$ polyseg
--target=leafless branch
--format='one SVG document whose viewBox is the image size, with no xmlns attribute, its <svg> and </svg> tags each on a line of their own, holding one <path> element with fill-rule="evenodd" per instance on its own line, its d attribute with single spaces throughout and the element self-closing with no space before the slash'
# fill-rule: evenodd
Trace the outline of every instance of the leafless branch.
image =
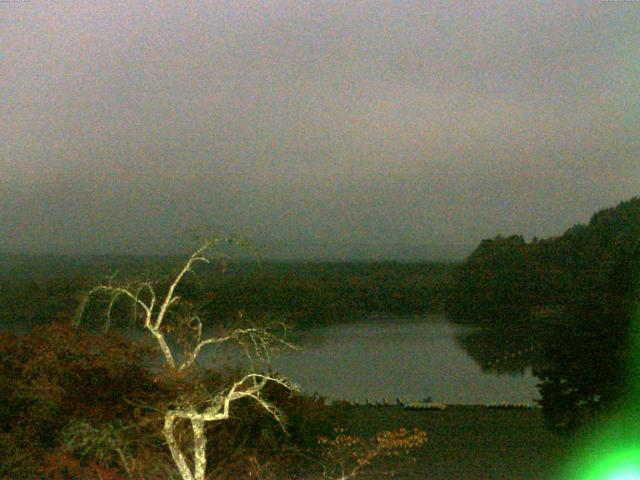
<svg viewBox="0 0 640 480">
<path fill-rule="evenodd" d="M 157 309 L 157 293 L 151 282 L 141 282 L 132 285 L 116 286 L 111 283 L 94 287 L 82 301 L 76 318 L 80 320 L 89 298 L 93 295 L 104 292 L 110 295 L 107 311 L 107 328 L 111 322 L 111 313 L 118 298 L 125 296 L 133 302 L 135 319 L 139 307 L 144 313 L 144 326 L 156 340 L 171 371 L 181 375 L 192 368 L 205 347 L 230 342 L 242 344 L 251 360 L 250 348 L 262 361 L 269 362 L 271 349 L 280 346 L 297 349 L 293 344 L 272 333 L 274 326 L 281 326 L 286 334 L 286 325 L 278 324 L 234 329 L 222 336 L 202 338 L 203 328 L 202 321 L 198 315 L 187 316 L 184 324 L 193 331 L 193 342 L 185 342 L 186 356 L 179 366 L 165 338 L 166 330 L 162 325 L 172 307 L 181 301 L 175 291 L 185 275 L 191 271 L 197 262 L 210 263 L 205 254 L 208 250 L 219 243 L 221 239 L 209 239 L 204 242 L 187 260 L 170 284 Z M 234 401 L 244 398 L 251 398 L 274 417 L 284 429 L 282 416 L 278 409 L 261 395 L 263 389 L 270 382 L 278 384 L 289 390 L 297 388 L 285 379 L 252 371 L 226 389 L 212 395 L 198 405 L 184 399 L 175 407 L 164 410 L 164 422 L 163 433 L 175 464 L 184 480 L 204 480 L 206 467 L 206 444 L 205 423 L 229 419 L 231 405 Z M 194 437 L 192 461 L 193 470 L 175 437 L 176 422 L 181 419 L 190 421 Z"/>
</svg>

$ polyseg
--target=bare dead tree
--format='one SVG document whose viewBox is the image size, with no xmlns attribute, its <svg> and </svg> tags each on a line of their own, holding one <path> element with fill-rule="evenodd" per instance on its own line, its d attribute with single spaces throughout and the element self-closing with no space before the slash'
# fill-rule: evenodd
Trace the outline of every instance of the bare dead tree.
<svg viewBox="0 0 640 480">
<path fill-rule="evenodd" d="M 193 266 L 200 262 L 210 263 L 207 253 L 222 242 L 234 243 L 234 240 L 214 238 L 205 240 L 191 255 L 171 281 L 163 296 L 158 293 L 154 282 L 142 281 L 124 285 L 107 284 L 94 287 L 80 304 L 76 317 L 76 323 L 81 321 L 86 304 L 91 297 L 100 293 L 108 295 L 107 327 L 110 323 L 113 308 L 119 298 L 123 297 L 131 302 L 134 308 L 134 318 L 141 318 L 144 327 L 155 340 L 163 356 L 164 362 L 170 374 L 185 376 L 192 372 L 205 348 L 209 346 L 233 342 L 243 345 L 246 353 L 268 363 L 271 350 L 279 346 L 297 348 L 273 332 L 275 325 L 270 324 L 231 329 L 219 336 L 203 338 L 203 326 L 200 317 L 195 314 L 189 314 L 186 319 L 192 333 L 190 341 L 185 343 L 186 347 L 183 357 L 178 361 L 167 340 L 166 320 L 169 314 L 182 300 L 176 293 L 176 289 L 187 273 L 193 272 Z M 215 393 L 207 394 L 204 399 L 179 399 L 171 404 L 164 413 L 163 434 L 175 464 L 183 480 L 205 480 L 207 462 L 205 425 L 210 422 L 223 421 L 229 418 L 231 405 L 236 401 L 245 398 L 252 399 L 278 421 L 282 426 L 282 416 L 278 409 L 264 397 L 263 390 L 268 383 L 276 383 L 292 391 L 295 387 L 286 379 L 269 372 L 259 372 L 252 361 L 252 370 L 241 378 Z M 193 443 L 191 455 L 187 454 L 176 438 L 176 426 L 180 420 L 189 421 L 193 434 Z"/>
</svg>

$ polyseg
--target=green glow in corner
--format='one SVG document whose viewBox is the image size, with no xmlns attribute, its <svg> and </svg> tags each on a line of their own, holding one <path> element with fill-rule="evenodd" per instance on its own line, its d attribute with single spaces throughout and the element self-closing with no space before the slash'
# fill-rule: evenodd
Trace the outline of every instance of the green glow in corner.
<svg viewBox="0 0 640 480">
<path fill-rule="evenodd" d="M 609 480 L 640 480 L 640 474 L 637 470 L 633 470 L 633 471 L 617 473 L 613 474 L 613 475 L 608 477 Z"/>
<path fill-rule="evenodd" d="M 638 438 L 634 435 L 636 442 L 632 438 L 622 439 L 617 435 L 611 436 L 607 433 L 580 450 L 569 469 L 565 469 L 565 474 L 561 478 L 565 480 L 640 480 L 640 446 L 637 442 Z"/>
<path fill-rule="evenodd" d="M 573 459 L 564 469 L 564 473 L 558 480 L 640 480 L 640 302 L 636 302 L 629 339 L 632 354 L 628 372 L 629 378 L 630 393 L 617 411 L 613 412 L 592 429 L 574 446 Z M 637 288 L 635 298 L 640 298 L 640 288 Z"/>
<path fill-rule="evenodd" d="M 637 450 L 632 450 L 623 449 L 609 456 L 604 455 L 600 462 L 596 463 L 582 478 L 584 480 L 640 480 L 640 452 Z"/>
</svg>

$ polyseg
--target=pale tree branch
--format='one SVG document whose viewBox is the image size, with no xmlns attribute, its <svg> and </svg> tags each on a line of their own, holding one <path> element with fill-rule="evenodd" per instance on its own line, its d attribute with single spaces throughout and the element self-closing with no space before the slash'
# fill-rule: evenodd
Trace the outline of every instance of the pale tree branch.
<svg viewBox="0 0 640 480">
<path fill-rule="evenodd" d="M 252 373 L 235 382 L 226 394 L 222 393 L 213 398 L 209 407 L 200 412 L 195 406 L 189 406 L 167 411 L 165 415 L 165 423 L 163 432 L 173 458 L 184 480 L 204 480 L 206 469 L 206 441 L 205 426 L 206 422 L 227 420 L 230 415 L 231 404 L 235 401 L 244 398 L 252 398 L 263 408 L 270 413 L 284 430 L 282 416 L 279 410 L 259 394 L 269 381 L 279 384 L 290 390 L 294 388 L 289 382 L 278 377 Z M 189 467 L 185 456 L 175 438 L 174 429 L 176 419 L 190 420 L 194 436 L 193 457 L 193 470 Z M 243 388 L 249 380 L 254 381 L 249 387 Z"/>
<path fill-rule="evenodd" d="M 144 311 L 144 326 L 156 340 L 171 371 L 178 374 L 182 374 L 193 367 L 205 347 L 230 342 L 236 342 L 243 346 L 251 360 L 250 348 L 262 360 L 268 363 L 270 359 L 270 351 L 277 346 L 298 349 L 283 338 L 273 334 L 271 326 L 237 328 L 221 336 L 202 339 L 202 320 L 196 314 L 188 318 L 186 326 L 193 331 L 194 342 L 185 342 L 186 355 L 182 363 L 178 365 L 165 337 L 164 321 L 171 307 L 181 301 L 175 291 L 185 275 L 199 262 L 210 263 L 205 255 L 206 251 L 219 243 L 221 239 L 209 239 L 204 242 L 187 260 L 170 284 L 156 312 L 157 294 L 151 282 L 141 282 L 132 286 L 101 285 L 91 290 L 78 308 L 78 322 L 81 318 L 89 297 L 100 292 L 105 292 L 111 295 L 107 310 L 107 327 L 111 322 L 111 313 L 118 298 L 124 296 L 133 301 L 135 319 L 138 307 Z M 261 395 L 263 389 L 270 382 L 278 384 L 291 391 L 296 388 L 286 380 L 273 375 L 266 375 L 252 371 L 215 396 L 208 394 L 208 400 L 198 406 L 185 399 L 178 407 L 165 410 L 163 433 L 174 462 L 183 480 L 205 480 L 206 468 L 206 423 L 229 419 L 231 404 L 235 401 L 244 398 L 251 398 L 275 418 L 284 430 L 283 419 L 279 410 Z M 175 436 L 176 422 L 181 419 L 191 422 L 194 439 L 192 450 L 192 469 Z M 240 244 L 227 239 L 228 243 Z M 142 299 L 143 293 L 146 301 Z"/>
<path fill-rule="evenodd" d="M 101 292 L 105 292 L 112 295 L 112 299 L 119 296 L 124 295 L 128 297 L 141 307 L 142 307 L 147 317 L 151 317 L 152 312 L 150 307 L 146 304 L 136 295 L 127 288 L 125 287 L 119 287 L 107 285 L 101 285 L 91 290 L 88 295 L 89 297 L 96 293 Z M 110 307 L 112 307 L 114 302 L 112 300 L 110 303 Z"/>
<path fill-rule="evenodd" d="M 187 272 L 191 271 L 192 266 L 199 261 L 209 263 L 209 260 L 203 256 L 204 252 L 212 246 L 212 245 L 218 241 L 206 240 L 203 245 L 192 254 L 169 287 L 166 295 L 162 303 L 154 325 L 154 327 L 157 331 L 160 328 L 166 312 L 169 307 L 174 300 L 174 293 L 175 289 Z"/>
<path fill-rule="evenodd" d="M 175 438 L 174 431 L 177 416 L 168 411 L 165 417 L 165 421 L 163 431 L 164 436 L 171 453 L 173 459 L 181 475 L 183 480 L 194 480 L 194 476 L 188 464 L 186 459 Z"/>
<path fill-rule="evenodd" d="M 203 348 L 209 345 L 217 345 L 233 341 L 242 342 L 243 338 L 249 338 L 254 346 L 254 351 L 262 358 L 269 361 L 269 350 L 272 345 L 280 345 L 295 350 L 299 350 L 299 348 L 291 343 L 271 333 L 265 328 L 255 328 L 235 329 L 225 336 L 219 337 L 211 337 L 200 341 L 202 329 L 200 320 L 198 319 L 198 323 L 196 336 L 198 340 L 196 345 L 193 349 L 187 356 L 182 364 L 177 370 L 181 371 L 189 368 L 194 364 Z"/>
</svg>

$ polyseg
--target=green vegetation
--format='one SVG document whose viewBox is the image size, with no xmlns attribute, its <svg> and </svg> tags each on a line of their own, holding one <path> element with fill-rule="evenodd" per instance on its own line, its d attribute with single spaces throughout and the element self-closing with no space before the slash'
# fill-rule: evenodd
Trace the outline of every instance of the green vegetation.
<svg viewBox="0 0 640 480">
<path fill-rule="evenodd" d="M 549 426 L 558 431 L 571 432 L 604 409 L 612 407 L 624 398 L 629 377 L 630 351 L 629 337 L 634 304 L 638 299 L 637 281 L 640 270 L 640 198 L 634 198 L 615 207 L 597 212 L 587 225 L 576 225 L 560 237 L 526 243 L 520 236 L 502 237 L 483 241 L 459 269 L 447 303 L 447 311 L 451 320 L 483 326 L 488 333 L 477 333 L 476 336 L 501 338 L 510 337 L 514 344 L 511 348 L 535 367 L 534 373 L 540 378 L 541 404 Z M 486 367 L 492 360 L 485 355 L 492 349 L 467 339 L 467 346 Z"/>
<path fill-rule="evenodd" d="M 188 393 L 189 384 L 167 382 L 148 369 L 140 368 L 141 360 L 150 353 L 147 348 L 111 334 L 98 334 L 72 328 L 66 324 L 56 324 L 37 328 L 25 336 L 2 335 L 0 342 L 0 447 L 4 453 L 0 466 L 0 478 L 15 480 L 40 478 L 57 479 L 177 479 L 159 428 L 167 396 Z M 375 408 L 336 406 L 328 407 L 321 398 L 299 396 L 272 385 L 265 395 L 286 414 L 286 434 L 270 415 L 250 401 L 237 406 L 230 421 L 218 423 L 208 430 L 208 455 L 212 479 L 255 478 L 274 479 L 295 478 L 322 478 L 322 468 L 329 467 L 334 471 L 344 461 L 370 460 L 384 448 L 386 440 L 403 439 L 401 426 L 410 432 L 416 428 L 426 432 L 426 442 L 409 453 L 415 462 L 393 457 L 379 458 L 360 473 L 359 478 L 380 479 L 383 472 L 396 472 L 394 478 L 421 479 L 482 478 L 518 480 L 546 478 L 565 450 L 567 442 L 544 431 L 539 409 L 505 410 L 471 406 L 450 406 L 445 410 L 418 412 L 395 407 Z M 210 372 L 204 384 L 208 389 L 226 383 L 238 372 Z M 189 431 L 185 428 L 180 435 L 188 442 Z M 396 435 L 378 434 L 385 431 L 399 431 Z M 348 455 L 351 447 L 356 457 Z"/>
<path fill-rule="evenodd" d="M 219 293 L 224 287 L 201 282 L 211 271 L 192 275 L 190 282 L 183 281 L 196 263 L 209 263 L 206 253 L 222 240 L 208 238 L 178 269 L 163 280 L 115 280 L 92 286 L 74 303 L 79 304 L 74 315 L 69 310 L 57 310 L 52 318 L 65 317 L 66 322 L 49 322 L 22 335 L 0 334 L 0 445 L 4 456 L 0 471 L 2 479 L 166 479 L 203 480 L 207 478 L 294 478 L 311 473 L 322 479 L 353 478 L 368 468 L 374 460 L 422 445 L 426 438 L 421 431 L 380 432 L 369 442 L 339 430 L 334 413 L 340 410 L 326 408 L 323 399 L 298 396 L 290 382 L 273 372 L 269 363 L 270 353 L 278 346 L 291 346 L 282 335 L 273 333 L 279 322 L 269 322 L 270 314 L 282 312 L 262 305 L 254 319 L 243 308 L 216 312 L 218 319 L 230 314 L 236 325 L 220 327 L 214 336 L 203 338 L 203 321 L 213 300 L 208 287 Z M 98 333 L 71 327 L 70 318 L 76 326 L 82 320 L 103 321 L 106 326 L 117 319 L 138 323 L 157 341 L 154 349 L 108 333 Z M 198 365 L 198 356 L 205 348 L 222 343 L 234 344 L 249 357 L 248 371 L 230 371 L 220 363 L 215 371 Z M 59 290 L 66 301 L 77 295 L 88 280 L 75 279 L 72 287 Z M 53 313 L 45 309 L 35 309 L 36 321 Z M 26 286 L 39 291 L 40 285 L 30 278 Z M 153 366 L 158 353 L 162 353 L 163 366 Z M 174 336 L 181 354 L 167 339 Z M 37 280 L 51 282 L 45 275 Z M 22 293 L 27 303 L 30 292 Z M 204 294 L 206 302 L 197 301 Z"/>
<path fill-rule="evenodd" d="M 238 376 L 239 372 L 209 371 L 195 384 L 187 378 L 172 380 L 145 367 L 145 358 L 151 354 L 149 348 L 111 334 L 93 333 L 58 323 L 37 328 L 29 334 L 17 336 L 1 334 L 0 341 L 0 446 L 4 455 L 0 464 L 0 478 L 10 480 L 55 479 L 175 479 L 173 464 L 162 435 L 163 411 L 171 400 L 182 398 L 194 390 L 215 390 Z M 319 457 L 318 436 L 332 436 L 338 419 L 321 400 L 295 395 L 277 385 L 268 385 L 264 392 L 265 398 L 276 404 L 289 421 L 286 434 L 270 414 L 250 401 L 240 401 L 231 419 L 208 429 L 207 434 L 211 439 L 207 455 L 216 478 L 248 478 L 258 467 L 283 476 L 310 466 L 304 459 Z M 183 424 L 176 435 L 184 442 L 189 433 Z"/>
<path fill-rule="evenodd" d="M 412 452 L 413 462 L 389 460 L 375 474 L 362 477 L 370 480 L 385 478 L 380 472 L 385 469 L 395 471 L 393 478 L 408 480 L 450 480 L 454 479 L 529 480 L 554 479 L 554 474 L 566 456 L 569 441 L 545 430 L 541 410 L 536 408 L 502 409 L 475 406 L 449 405 L 446 410 L 414 411 L 398 407 L 380 408 L 352 407 L 346 408 L 343 415 L 352 434 L 367 438 L 381 430 L 391 430 L 403 426 L 409 430 L 415 427 L 425 431 L 427 438 L 426 444 Z"/>
<path fill-rule="evenodd" d="M 375 312 L 412 313 L 438 312 L 443 310 L 449 280 L 454 267 L 450 264 L 381 262 L 376 263 L 250 262 L 215 263 L 199 270 L 198 276 L 187 276 L 180 288 L 180 295 L 197 302 L 207 321 L 230 320 L 241 310 L 249 314 L 275 313 L 284 315 L 299 327 L 342 321 L 360 313 Z M 178 257 L 54 257 L 0 256 L 0 326 L 16 328 L 70 318 L 78 304 L 82 292 L 119 271 L 116 279 L 149 277 L 158 278 L 171 272 L 172 262 L 178 262 Z"/>
<path fill-rule="evenodd" d="M 268 312 L 285 314 L 300 326 L 334 322 L 350 318 L 355 314 L 366 312 L 412 313 L 438 312 L 442 310 L 445 296 L 445 288 L 453 266 L 446 264 L 384 262 L 386 263 L 271 263 L 247 265 L 231 265 L 225 274 L 213 277 L 206 294 L 209 300 L 204 308 L 212 315 L 228 315 L 238 308 L 251 313 Z"/>
<path fill-rule="evenodd" d="M 288 422 L 285 434 L 271 414 L 242 399 L 230 420 L 208 428 L 207 461 L 215 478 L 242 478 L 251 475 L 275 478 L 295 475 L 323 462 L 322 436 L 325 447 L 342 448 L 352 437 L 336 431 L 348 416 L 352 433 L 372 438 L 379 430 L 428 425 L 429 450 L 418 450 L 419 462 L 429 466 L 433 478 L 482 478 L 468 466 L 479 463 L 490 478 L 546 478 L 546 467 L 527 473 L 511 459 L 526 454 L 531 469 L 531 436 L 541 442 L 540 466 L 555 459 L 557 445 L 536 424 L 542 417 L 553 432 L 574 432 L 597 419 L 629 408 L 634 386 L 628 379 L 638 369 L 632 360 L 633 314 L 638 298 L 640 271 L 640 197 L 594 214 L 588 225 L 577 225 L 558 237 L 528 242 L 517 235 L 484 240 L 462 265 L 382 262 L 360 263 L 214 262 L 178 284 L 175 295 L 204 321 L 228 325 L 237 319 L 284 317 L 303 327 L 345 320 L 366 312 L 419 313 L 446 310 L 452 321 L 484 327 L 457 340 L 486 370 L 519 372 L 531 366 L 540 380 L 541 410 L 518 408 L 438 408 L 415 424 L 422 412 L 325 406 L 321 399 L 299 396 L 276 383 L 264 389 L 265 401 L 277 406 Z M 117 269 L 121 272 L 112 282 L 130 285 L 125 279 L 171 277 L 170 257 L 3 257 L 0 279 L 0 323 L 7 329 L 28 330 L 26 334 L 0 336 L 0 443 L 6 455 L 0 478 L 169 478 L 173 465 L 159 426 L 163 411 L 176 407 L 166 399 L 183 399 L 242 379 L 240 372 L 209 371 L 181 380 L 163 378 L 150 368 L 148 348 L 117 337 L 73 329 L 62 323 L 72 318 L 83 293 Z M 86 305 L 84 315 L 98 325 L 104 322 L 105 310 L 95 303 Z M 131 305 L 116 300 L 110 313 L 115 317 L 132 317 Z M 363 458 L 385 445 L 355 441 Z M 189 433 L 182 426 L 175 431 L 177 440 L 189 448 Z M 153 283 L 158 292 L 168 289 L 168 282 Z M 422 478 L 408 468 L 406 478 Z M 399 433 L 382 439 L 405 438 Z M 504 472 L 490 465 L 505 464 Z"/>
</svg>

